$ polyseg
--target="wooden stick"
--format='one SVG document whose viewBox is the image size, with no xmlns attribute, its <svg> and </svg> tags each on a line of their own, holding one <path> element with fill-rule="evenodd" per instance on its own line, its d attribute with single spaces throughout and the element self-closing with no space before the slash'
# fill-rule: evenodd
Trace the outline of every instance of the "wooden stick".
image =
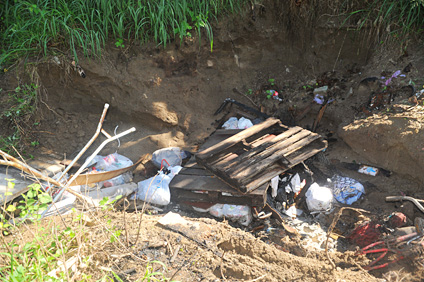
<svg viewBox="0 0 424 282">
<path fill-rule="evenodd" d="M 175 249 L 174 253 L 170 260 L 171 263 L 174 262 L 179 252 L 179 250 L 181 247 L 182 246 L 178 244 Z"/>
</svg>

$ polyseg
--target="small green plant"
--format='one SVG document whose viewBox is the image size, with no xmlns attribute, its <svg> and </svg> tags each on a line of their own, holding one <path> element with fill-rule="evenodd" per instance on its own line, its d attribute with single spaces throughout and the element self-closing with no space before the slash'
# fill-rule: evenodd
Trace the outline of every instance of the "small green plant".
<svg viewBox="0 0 424 282">
<path fill-rule="evenodd" d="M 275 84 L 275 79 L 272 78 L 267 81 L 269 82 L 271 86 L 274 86 Z"/>
<path fill-rule="evenodd" d="M 190 37 L 192 36 L 190 32 L 188 31 L 192 30 L 192 26 L 191 26 L 185 21 L 184 21 L 174 29 L 174 34 L 178 35 L 179 36 L 181 41 L 182 41 L 184 37 Z"/>
<path fill-rule="evenodd" d="M 32 141 L 31 144 L 31 146 L 35 147 L 39 145 L 39 142 L 37 141 Z"/>
<path fill-rule="evenodd" d="M 10 120 L 14 120 L 21 119 L 29 115 L 33 114 L 36 108 L 37 100 L 37 92 L 38 86 L 32 83 L 30 84 L 26 84 L 20 85 L 13 90 L 9 94 L 9 100 L 8 102 L 10 106 L 0 116 L 0 118 L 4 117 Z"/>
<path fill-rule="evenodd" d="M 118 48 L 123 48 L 126 46 L 122 43 L 124 42 L 122 38 L 120 38 L 115 42 L 115 46 Z"/>
<path fill-rule="evenodd" d="M 248 89 L 246 93 L 246 95 L 252 95 L 253 94 L 253 90 L 252 89 Z"/>
<path fill-rule="evenodd" d="M 270 90 L 266 90 L 267 96 L 266 95 L 267 99 L 271 99 L 271 98 L 273 94 L 274 93 Z"/>
</svg>

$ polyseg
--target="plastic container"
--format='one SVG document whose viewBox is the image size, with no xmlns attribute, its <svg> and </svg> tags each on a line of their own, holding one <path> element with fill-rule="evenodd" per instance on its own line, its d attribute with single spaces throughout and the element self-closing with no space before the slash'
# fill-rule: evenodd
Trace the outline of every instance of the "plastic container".
<svg viewBox="0 0 424 282">
<path fill-rule="evenodd" d="M 128 172 L 103 182 L 103 187 L 111 187 L 121 185 L 127 183 L 129 183 L 132 179 L 132 173 L 130 172 Z"/>
</svg>

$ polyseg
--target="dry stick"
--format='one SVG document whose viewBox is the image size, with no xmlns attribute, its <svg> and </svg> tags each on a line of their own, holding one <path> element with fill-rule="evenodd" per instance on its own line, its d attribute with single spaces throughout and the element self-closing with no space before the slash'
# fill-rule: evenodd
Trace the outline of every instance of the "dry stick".
<svg viewBox="0 0 424 282">
<path fill-rule="evenodd" d="M 252 104 L 258 108 L 260 107 L 251 99 L 251 98 L 244 94 L 236 88 L 233 88 L 233 92 L 234 92 L 241 95 L 242 96 L 248 99 Z"/>
<path fill-rule="evenodd" d="M 141 227 L 142 220 L 144 212 L 145 212 L 147 196 L 151 187 L 151 186 L 153 182 L 162 170 L 162 167 L 161 169 L 153 178 L 150 183 L 148 188 L 146 192 L 146 196 L 144 200 L 143 205 L 140 216 L 139 224 L 137 234 L 136 240 L 134 244 L 135 246 L 137 243 L 139 238 Z M 153 198 L 153 195 L 152 196 Z M 136 200 L 136 197 L 135 198 Z"/>
<path fill-rule="evenodd" d="M 265 277 L 266 277 L 267 274 L 265 274 L 261 276 L 252 280 L 245 281 L 248 282 L 254 282 L 259 280 Z"/>
<path fill-rule="evenodd" d="M 195 253 L 187 260 L 176 270 L 169 280 L 170 281 L 174 280 L 173 279 L 180 270 L 192 260 L 194 256 L 198 254 L 198 251 L 195 252 L 197 253 Z"/>
<path fill-rule="evenodd" d="M 334 270 L 336 267 L 335 263 L 333 262 L 329 256 L 328 251 L 328 244 L 329 238 L 340 217 L 343 212 L 345 209 L 349 209 L 357 212 L 361 214 L 364 213 L 370 213 L 370 212 L 365 210 L 356 208 L 348 207 L 342 207 L 337 213 L 332 222 L 327 232 L 327 236 L 325 244 L 325 253 L 327 258 L 333 267 Z"/>
<path fill-rule="evenodd" d="M 12 166 L 21 170 L 31 175 L 33 175 L 33 177 L 41 179 L 59 187 L 63 187 L 63 185 L 62 184 L 47 176 L 45 176 L 39 172 L 35 171 L 30 167 L 22 164 L 16 163 L 12 161 L 8 161 L 0 160 L 0 165 Z M 67 188 L 66 187 L 66 191 L 74 195 L 78 198 L 84 202 L 88 201 L 79 193 L 71 189 Z M 2 152 L 0 149 L 0 156 Z"/>
<path fill-rule="evenodd" d="M 179 250 L 181 247 L 181 246 L 179 243 L 175 248 L 174 254 L 172 256 L 170 260 L 170 263 L 173 263 L 175 260 L 179 252 Z"/>
<path fill-rule="evenodd" d="M 107 111 L 110 105 L 106 103 L 99 122 L 98 125 L 97 129 L 94 135 L 93 136 L 78 154 L 65 169 L 62 173 L 59 178 L 59 180 L 63 178 L 66 174 L 79 159 L 97 138 L 100 133 L 102 129 L 102 127 Z"/>
<path fill-rule="evenodd" d="M 223 272 L 223 261 L 225 253 L 225 250 L 221 257 L 220 270 L 221 276 L 224 281 L 228 281 L 227 280 Z"/>
<path fill-rule="evenodd" d="M 346 33 L 343 41 L 341 46 L 337 57 L 335 63 L 333 67 L 333 73 L 335 70 L 335 68 L 339 59 L 342 49 L 344 45 L 347 34 L 348 33 Z"/>
<path fill-rule="evenodd" d="M 325 104 L 322 106 L 319 112 L 315 121 L 314 122 L 312 130 L 314 132 L 316 132 L 316 130 L 318 126 L 318 125 L 321 120 L 328 105 L 328 101 L 324 101 Z"/>
<path fill-rule="evenodd" d="M 126 208 L 127 208 L 126 204 L 127 200 L 125 198 L 124 203 L 124 209 L 123 214 L 124 220 L 124 224 L 126 239 L 127 247 L 129 247 L 130 243 L 129 244 L 129 239 L 127 223 L 126 218 Z"/>
</svg>

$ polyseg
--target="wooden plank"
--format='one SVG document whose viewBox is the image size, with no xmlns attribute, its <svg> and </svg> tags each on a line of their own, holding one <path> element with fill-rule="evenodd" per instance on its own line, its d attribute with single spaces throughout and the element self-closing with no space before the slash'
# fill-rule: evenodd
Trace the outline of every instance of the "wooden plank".
<svg viewBox="0 0 424 282">
<path fill-rule="evenodd" d="M 233 193 L 237 192 L 235 190 L 224 183 L 221 180 L 214 176 L 203 176 L 185 175 L 177 174 L 172 180 L 169 185 L 170 189 L 194 190 L 215 191 Z"/>
<path fill-rule="evenodd" d="M 242 179 L 242 182 L 245 183 L 257 175 L 261 171 L 266 169 L 273 163 L 277 161 L 283 156 L 290 154 L 298 150 L 312 142 L 320 137 L 320 135 L 314 133 L 301 140 L 300 141 L 281 150 L 276 152 L 271 156 L 261 161 L 253 166 L 248 167 L 234 176 L 230 176 L 238 179 Z"/>
<path fill-rule="evenodd" d="M 229 176 L 237 178 L 239 174 L 243 176 L 243 172 L 254 166 L 256 171 L 264 169 L 268 165 L 262 166 L 265 164 L 270 164 L 276 161 L 285 155 L 279 152 L 290 146 L 294 143 L 298 142 L 309 136 L 314 133 L 307 130 L 301 130 L 298 134 L 292 135 L 292 136 L 265 149 L 265 148 L 260 152 L 255 151 L 256 154 L 250 156 L 249 158 L 245 157 L 240 159 L 238 163 L 235 164 L 231 167 L 225 171 Z M 261 164 L 261 166 L 258 165 Z"/>
<path fill-rule="evenodd" d="M 249 128 L 244 130 L 237 134 L 230 137 L 215 145 L 208 148 L 196 154 L 196 158 L 198 161 L 207 159 L 219 152 L 230 147 L 246 138 L 263 130 L 264 129 L 269 127 L 275 124 L 281 122 L 277 119 L 273 118 L 270 118 L 262 123 L 253 126 Z"/>
<path fill-rule="evenodd" d="M 274 164 L 269 168 L 265 171 L 264 171 L 253 180 L 248 183 L 244 184 L 241 184 L 240 187 L 248 193 L 250 193 L 258 187 L 269 181 L 274 177 L 281 174 L 282 173 L 288 169 L 288 167 L 283 167 L 277 164 Z"/>
<path fill-rule="evenodd" d="M 228 173 L 240 169 L 240 165 L 244 167 L 260 160 L 261 159 L 250 159 L 260 153 L 264 151 L 264 150 L 269 153 L 272 153 L 272 150 L 269 150 L 270 148 L 279 149 L 275 146 L 284 146 L 289 142 L 296 140 L 294 136 L 291 136 L 300 132 L 310 132 L 303 129 L 299 127 L 294 127 L 280 134 L 273 139 L 267 142 L 242 154 L 238 157 L 230 162 L 224 167 L 222 169 Z M 284 143 L 276 143 L 282 141 L 286 139 L 287 141 Z M 266 157 L 266 154 L 262 154 L 261 156 Z"/>
<path fill-rule="evenodd" d="M 192 175 L 209 176 L 213 176 L 213 173 L 200 167 L 195 167 L 197 168 L 183 168 L 179 173 L 179 174 L 184 175 Z"/>
<path fill-rule="evenodd" d="M 223 204 L 244 205 L 262 207 L 266 204 L 266 198 L 256 196 L 254 197 L 242 196 L 244 197 L 236 197 L 232 196 L 220 195 L 215 199 L 211 199 L 209 194 L 205 194 L 197 193 L 191 191 L 185 190 L 175 192 L 172 196 L 173 200 L 177 202 L 193 202 L 200 203 L 198 202 L 215 203 Z"/>
<path fill-rule="evenodd" d="M 327 147 L 327 141 L 325 140 L 320 140 L 317 142 L 315 142 L 311 144 L 312 145 L 306 147 L 302 150 L 290 156 L 289 159 L 292 165 L 294 166 L 307 159 L 313 156 L 323 150 Z"/>
<path fill-rule="evenodd" d="M 244 130 L 240 129 L 228 129 L 230 130 L 224 129 L 218 129 L 213 133 L 206 139 L 205 143 L 200 146 L 199 152 L 203 151 L 205 149 L 217 144 L 221 142 L 229 137 L 239 133 Z"/>
</svg>

